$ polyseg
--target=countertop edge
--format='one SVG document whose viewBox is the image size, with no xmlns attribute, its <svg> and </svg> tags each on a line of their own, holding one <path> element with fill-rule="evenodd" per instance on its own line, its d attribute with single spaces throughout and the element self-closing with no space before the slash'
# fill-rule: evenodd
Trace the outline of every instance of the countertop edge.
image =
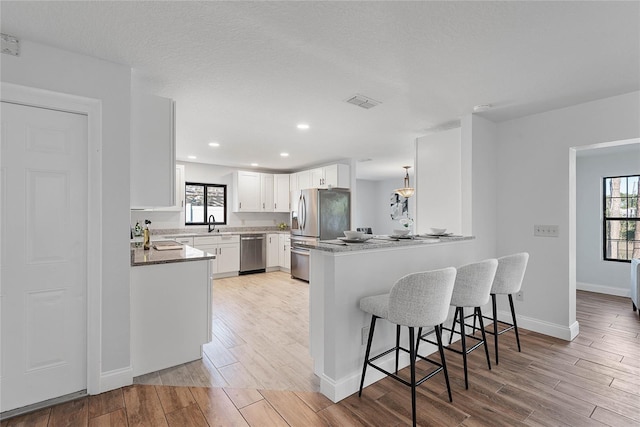
<svg viewBox="0 0 640 427">
<path fill-rule="evenodd" d="M 131 257 L 130 267 L 134 267 L 163 264 L 203 261 L 216 259 L 216 256 L 184 244 L 183 248 L 178 250 L 169 250 L 159 251 L 152 248 L 145 250 L 132 244 L 130 249 Z"/>
</svg>

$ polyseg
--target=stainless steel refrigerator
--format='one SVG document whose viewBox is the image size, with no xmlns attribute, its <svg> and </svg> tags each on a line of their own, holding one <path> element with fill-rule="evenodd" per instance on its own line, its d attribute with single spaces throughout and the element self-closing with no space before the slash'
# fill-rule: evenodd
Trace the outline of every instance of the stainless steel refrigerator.
<svg viewBox="0 0 640 427">
<path fill-rule="evenodd" d="M 314 243 L 320 240 L 329 240 L 344 236 L 343 232 L 350 229 L 350 193 L 348 189 L 307 189 L 291 193 L 292 208 L 291 215 L 291 277 L 309 281 L 309 250 L 298 246 L 297 243 L 304 241 L 308 243 Z"/>
</svg>

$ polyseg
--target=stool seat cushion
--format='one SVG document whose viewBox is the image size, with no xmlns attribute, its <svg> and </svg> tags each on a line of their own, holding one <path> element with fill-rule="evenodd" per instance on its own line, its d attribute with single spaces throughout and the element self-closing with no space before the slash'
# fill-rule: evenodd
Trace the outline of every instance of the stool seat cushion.
<svg viewBox="0 0 640 427">
<path fill-rule="evenodd" d="M 389 298 L 389 294 L 383 294 L 381 295 L 371 296 L 365 297 L 360 300 L 360 309 L 366 312 L 376 316 L 384 319 L 388 318 Z"/>
<path fill-rule="evenodd" d="M 490 298 L 490 290 L 492 286 L 498 265 L 497 259 L 489 259 L 483 261 L 458 267 L 451 301 L 451 305 L 457 307 L 477 307 L 482 306 L 488 303 Z"/>
<path fill-rule="evenodd" d="M 498 258 L 498 266 L 490 293 L 493 294 L 512 294 L 516 293 L 520 290 L 523 280 L 529 257 L 528 253 L 523 252 Z"/>
</svg>

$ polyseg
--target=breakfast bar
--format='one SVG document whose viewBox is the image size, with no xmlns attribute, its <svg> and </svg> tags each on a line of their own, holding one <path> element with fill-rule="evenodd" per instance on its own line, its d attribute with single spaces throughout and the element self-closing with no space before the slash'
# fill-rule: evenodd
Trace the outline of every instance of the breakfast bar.
<svg viewBox="0 0 640 427">
<path fill-rule="evenodd" d="M 310 244 L 310 350 L 314 363 L 314 371 L 320 378 L 322 393 L 335 403 L 358 391 L 368 331 L 370 317 L 359 309 L 359 300 L 365 296 L 388 293 L 397 279 L 410 273 L 466 264 L 477 260 L 474 237 L 459 236 L 455 237 L 400 239 L 374 238 L 362 243 L 351 244 L 340 241 L 327 241 Z M 379 351 L 395 340 L 395 327 L 385 322 L 379 322 L 371 351 Z M 373 370 L 367 374 L 365 386 L 382 378 L 383 374 Z M 429 354 L 436 350 L 435 346 L 421 345 L 420 354 Z M 391 354 L 384 362 L 390 370 L 394 360 Z M 408 356 L 400 359 L 400 367 L 408 366 Z"/>
<path fill-rule="evenodd" d="M 147 250 L 132 244 L 131 253 L 130 281 L 131 287 L 131 326 L 132 364 L 134 377 L 163 369 L 201 358 L 202 345 L 210 341 L 211 337 L 211 272 L 210 261 L 216 256 L 189 246 L 177 244 L 180 249 L 160 250 L 153 247 Z"/>
</svg>

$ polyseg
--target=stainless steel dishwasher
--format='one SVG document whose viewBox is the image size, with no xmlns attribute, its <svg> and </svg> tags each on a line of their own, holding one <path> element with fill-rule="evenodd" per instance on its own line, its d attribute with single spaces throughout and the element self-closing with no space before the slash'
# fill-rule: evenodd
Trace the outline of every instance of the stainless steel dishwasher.
<svg viewBox="0 0 640 427">
<path fill-rule="evenodd" d="M 248 234 L 240 236 L 240 274 L 259 272 L 264 272 L 266 267 L 266 242 L 264 234 Z"/>
</svg>

